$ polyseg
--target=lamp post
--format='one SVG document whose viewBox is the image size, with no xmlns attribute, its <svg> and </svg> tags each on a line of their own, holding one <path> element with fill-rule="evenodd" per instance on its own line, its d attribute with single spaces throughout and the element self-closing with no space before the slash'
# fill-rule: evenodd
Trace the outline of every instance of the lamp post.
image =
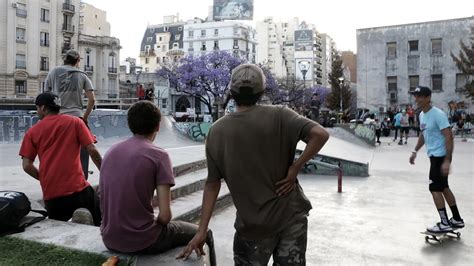
<svg viewBox="0 0 474 266">
<path fill-rule="evenodd" d="M 344 83 L 344 77 L 342 76 L 338 78 L 340 87 L 339 88 L 340 94 L 339 92 L 340 99 L 340 103 L 339 101 L 340 106 L 340 110 L 339 123 L 341 123 L 341 118 L 343 114 L 343 105 L 342 94 L 342 90 Z"/>
<path fill-rule="evenodd" d="M 301 72 L 303 79 L 303 107 L 304 105 L 305 91 L 304 91 L 306 87 L 305 85 L 306 81 L 306 75 L 310 67 L 311 62 L 307 60 L 302 60 L 298 62 L 298 66 Z"/>
</svg>

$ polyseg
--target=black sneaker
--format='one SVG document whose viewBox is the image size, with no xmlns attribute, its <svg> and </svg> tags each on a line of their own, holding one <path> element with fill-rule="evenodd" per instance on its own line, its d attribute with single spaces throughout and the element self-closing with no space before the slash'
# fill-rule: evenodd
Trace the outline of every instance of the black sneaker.
<svg viewBox="0 0 474 266">
<path fill-rule="evenodd" d="M 460 221 L 456 220 L 453 218 L 452 217 L 449 221 L 450 225 L 454 228 L 463 228 L 464 226 L 464 221 L 461 219 Z"/>
</svg>

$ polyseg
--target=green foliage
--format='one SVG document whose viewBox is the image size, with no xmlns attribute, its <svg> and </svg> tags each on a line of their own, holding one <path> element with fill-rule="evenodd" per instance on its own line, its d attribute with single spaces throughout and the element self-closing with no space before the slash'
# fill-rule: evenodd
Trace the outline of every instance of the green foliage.
<svg viewBox="0 0 474 266">
<path fill-rule="evenodd" d="M 451 56 L 457 67 L 461 72 L 463 74 L 467 77 L 467 81 L 464 88 L 464 92 L 467 98 L 474 98 L 474 78 L 473 80 L 474 72 L 474 46 L 472 40 L 470 46 L 470 47 L 462 42 L 462 39 L 460 42 L 461 49 L 458 56 L 455 56 L 451 51 Z"/>
<path fill-rule="evenodd" d="M 0 237 L 0 265 L 102 265 L 107 259 L 105 256 L 68 249 L 52 245 L 47 245 L 25 240 L 9 237 Z M 119 265 L 126 265 L 129 263 L 120 261 Z"/>
<path fill-rule="evenodd" d="M 327 99 L 327 105 L 329 109 L 339 111 L 340 109 L 341 89 L 342 91 L 342 107 L 343 111 L 347 111 L 351 106 L 352 94 L 350 90 L 350 81 L 345 80 L 342 84 L 339 80 L 340 77 L 343 77 L 343 64 L 341 56 L 335 53 L 331 68 L 331 72 L 329 75 L 329 82 L 331 86 L 331 91 Z"/>
</svg>

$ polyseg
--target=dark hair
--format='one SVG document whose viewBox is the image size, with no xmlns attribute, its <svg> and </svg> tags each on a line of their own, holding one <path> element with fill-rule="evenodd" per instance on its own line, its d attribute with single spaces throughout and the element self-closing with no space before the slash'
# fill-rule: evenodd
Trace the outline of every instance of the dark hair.
<svg viewBox="0 0 474 266">
<path fill-rule="evenodd" d="M 161 113 L 158 107 L 149 101 L 139 101 L 131 106 L 128 112 L 127 119 L 129 127 L 133 134 L 144 135 L 149 135 L 155 132 L 156 128 L 159 124 L 161 120 Z"/>
<path fill-rule="evenodd" d="M 237 105 L 240 106 L 251 106 L 256 104 L 261 98 L 263 94 L 263 91 L 259 93 L 255 94 L 253 94 L 253 88 L 249 87 L 242 87 L 239 89 L 241 93 L 237 93 L 233 91 L 232 91 L 228 98 L 229 99 L 225 102 L 227 103 L 230 98 L 234 99 Z"/>
<path fill-rule="evenodd" d="M 51 113 L 56 114 L 60 112 L 60 107 L 58 106 L 42 105 L 45 106 L 47 110 Z"/>
<path fill-rule="evenodd" d="M 69 55 L 65 57 L 64 60 L 64 64 L 67 65 L 76 65 L 76 63 L 81 59 L 79 58 L 74 58 L 73 56 L 69 56 Z"/>
</svg>

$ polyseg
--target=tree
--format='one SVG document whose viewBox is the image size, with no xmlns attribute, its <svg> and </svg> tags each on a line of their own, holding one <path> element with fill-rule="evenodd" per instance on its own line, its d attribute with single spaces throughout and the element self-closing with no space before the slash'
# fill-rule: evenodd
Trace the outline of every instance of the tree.
<svg viewBox="0 0 474 266">
<path fill-rule="evenodd" d="M 350 85 L 349 87 L 350 82 L 343 81 L 341 85 L 339 78 L 344 77 L 343 72 L 343 64 L 341 56 L 337 53 L 335 53 L 331 68 L 331 72 L 329 75 L 329 82 L 331 86 L 331 92 L 328 96 L 327 101 L 328 109 L 340 111 L 340 105 L 341 93 L 342 95 L 342 110 L 345 111 L 351 107 L 352 94 L 350 90 Z"/>
<path fill-rule="evenodd" d="M 164 66 L 157 71 L 157 75 L 168 79 L 171 87 L 177 89 L 175 90 L 197 98 L 206 105 L 209 111 L 218 111 L 213 109 L 213 102 L 221 103 L 225 95 L 230 79 L 231 71 L 237 66 L 244 62 L 242 59 L 231 56 L 229 53 L 221 51 L 214 51 L 207 54 L 196 56 L 190 55 L 183 58 L 176 67 Z"/>
<path fill-rule="evenodd" d="M 474 98 L 474 78 L 473 80 L 474 72 L 474 48 L 472 40 L 470 47 L 462 42 L 462 39 L 460 42 L 461 49 L 458 56 L 455 56 L 451 51 L 451 56 L 457 67 L 466 78 L 466 83 L 464 87 L 464 92 L 467 98 Z"/>
</svg>

